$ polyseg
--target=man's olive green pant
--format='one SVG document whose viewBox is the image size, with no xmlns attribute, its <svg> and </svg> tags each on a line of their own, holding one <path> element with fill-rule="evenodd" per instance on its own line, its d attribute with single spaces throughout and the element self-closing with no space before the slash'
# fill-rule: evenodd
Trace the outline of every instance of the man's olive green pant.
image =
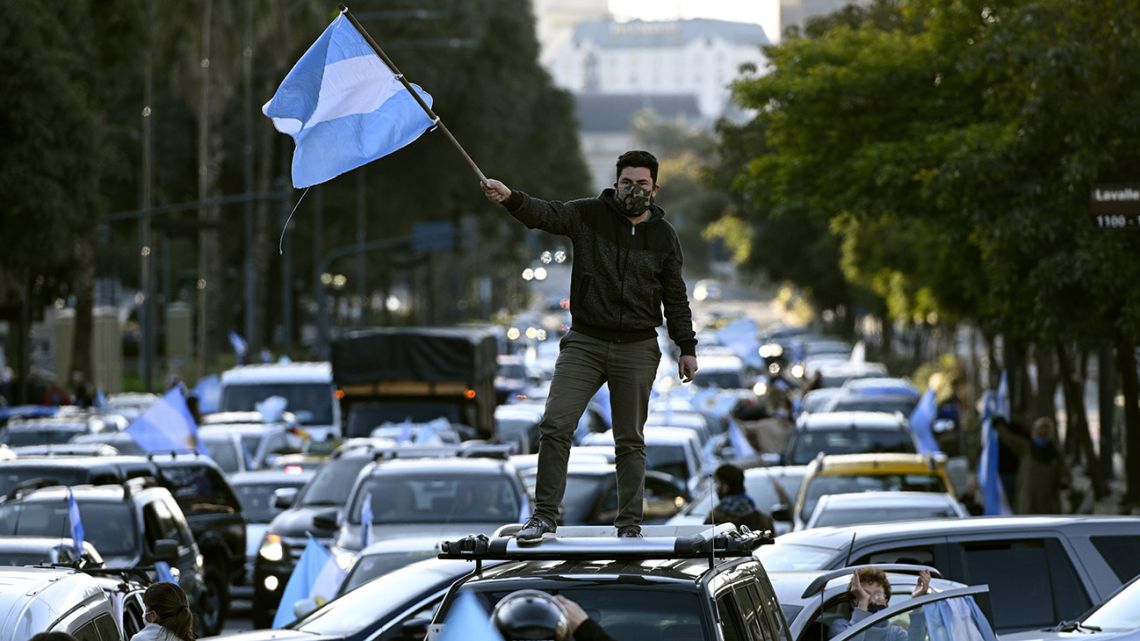
<svg viewBox="0 0 1140 641">
<path fill-rule="evenodd" d="M 656 338 L 627 343 L 608 342 L 571 330 L 562 340 L 540 430 L 535 515 L 552 524 L 556 523 L 566 486 L 567 465 L 573 434 L 585 409 L 602 384 L 608 380 L 616 458 L 618 510 L 614 526 L 640 525 L 643 515 L 643 494 L 645 470 L 645 449 L 643 431 L 651 389 L 661 358 L 660 349 Z"/>
</svg>

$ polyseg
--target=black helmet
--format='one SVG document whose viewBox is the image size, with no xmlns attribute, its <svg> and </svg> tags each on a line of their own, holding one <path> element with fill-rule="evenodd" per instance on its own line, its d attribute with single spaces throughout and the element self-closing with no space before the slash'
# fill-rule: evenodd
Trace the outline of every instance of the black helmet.
<svg viewBox="0 0 1140 641">
<path fill-rule="evenodd" d="M 570 641 L 571 637 L 570 624 L 561 607 L 546 593 L 538 590 L 524 589 L 511 593 L 499 601 L 492 614 L 492 621 L 507 641 Z"/>
</svg>

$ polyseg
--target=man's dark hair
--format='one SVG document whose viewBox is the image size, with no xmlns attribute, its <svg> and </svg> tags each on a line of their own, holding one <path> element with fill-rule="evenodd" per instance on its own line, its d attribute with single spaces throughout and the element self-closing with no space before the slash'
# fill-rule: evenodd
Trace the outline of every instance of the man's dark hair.
<svg viewBox="0 0 1140 641">
<path fill-rule="evenodd" d="M 744 472 L 738 467 L 731 464 L 723 464 L 716 469 L 715 474 L 716 479 L 727 486 L 731 494 L 737 494 L 744 493 Z"/>
<path fill-rule="evenodd" d="M 658 161 L 651 153 L 641 150 L 632 150 L 624 153 L 618 157 L 616 165 L 616 177 L 619 177 L 624 167 L 644 167 L 649 169 L 653 183 L 657 184 L 658 168 Z"/>
</svg>

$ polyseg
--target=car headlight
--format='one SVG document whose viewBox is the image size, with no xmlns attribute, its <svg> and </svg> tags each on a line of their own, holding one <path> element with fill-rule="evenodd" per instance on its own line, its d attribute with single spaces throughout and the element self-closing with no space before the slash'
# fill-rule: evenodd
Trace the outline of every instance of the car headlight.
<svg viewBox="0 0 1140 641">
<path fill-rule="evenodd" d="M 267 534 L 263 540 L 259 548 L 259 554 L 263 559 L 274 562 L 281 561 L 284 557 L 284 549 L 280 536 L 273 534 Z"/>
</svg>

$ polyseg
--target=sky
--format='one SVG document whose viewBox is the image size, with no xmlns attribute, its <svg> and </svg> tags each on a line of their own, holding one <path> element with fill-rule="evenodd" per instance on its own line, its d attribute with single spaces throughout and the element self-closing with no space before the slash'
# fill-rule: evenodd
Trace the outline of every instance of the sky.
<svg viewBox="0 0 1140 641">
<path fill-rule="evenodd" d="M 630 20 L 638 18 L 646 20 L 665 20 L 683 18 L 706 18 L 756 23 L 761 25 L 769 39 L 775 41 L 778 33 L 779 0 L 609 0 L 610 10 L 618 20 Z"/>
</svg>

